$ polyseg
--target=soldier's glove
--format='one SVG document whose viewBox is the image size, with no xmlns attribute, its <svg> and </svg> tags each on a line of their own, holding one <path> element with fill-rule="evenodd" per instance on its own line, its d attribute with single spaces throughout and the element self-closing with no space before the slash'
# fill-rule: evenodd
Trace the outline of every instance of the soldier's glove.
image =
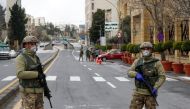
<svg viewBox="0 0 190 109">
<path fill-rule="evenodd" d="M 144 81 L 144 80 L 143 76 L 139 73 L 137 73 L 135 77 L 136 80 L 140 81 Z"/>
<path fill-rule="evenodd" d="M 153 88 L 151 94 L 152 92 L 152 95 L 156 97 L 157 95 L 157 89 L 155 88 Z"/>
</svg>

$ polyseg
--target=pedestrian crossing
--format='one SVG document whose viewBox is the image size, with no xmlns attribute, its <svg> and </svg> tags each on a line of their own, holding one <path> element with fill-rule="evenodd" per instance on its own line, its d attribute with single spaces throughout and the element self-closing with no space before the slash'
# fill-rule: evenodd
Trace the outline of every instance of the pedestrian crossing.
<svg viewBox="0 0 190 109">
<path fill-rule="evenodd" d="M 133 79 L 129 79 L 125 77 L 109 77 L 110 80 L 110 78 L 116 80 L 120 82 L 126 82 L 135 81 Z M 96 73 L 96 76 L 93 76 L 92 79 L 97 82 L 106 82 L 107 80 L 99 75 L 99 74 Z M 69 79 L 69 81 L 73 82 L 77 82 L 84 81 L 86 80 L 82 80 L 80 76 L 70 76 Z M 1 78 L 1 82 L 11 81 L 17 78 L 16 76 L 8 76 L 2 79 Z M 57 80 L 57 76 L 46 76 L 46 80 L 49 81 L 56 81 Z M 167 81 L 175 81 L 173 82 L 178 81 L 179 81 L 179 80 L 167 77 L 166 80 Z"/>
<path fill-rule="evenodd" d="M 56 81 L 57 77 L 55 76 L 47 76 L 46 79 L 48 81 Z"/>
<path fill-rule="evenodd" d="M 70 81 L 81 81 L 79 76 L 71 76 L 70 79 Z"/>
<path fill-rule="evenodd" d="M 131 81 L 123 77 L 115 77 L 116 79 L 122 82 L 125 82 L 128 81 L 126 82 Z"/>
<path fill-rule="evenodd" d="M 93 77 L 94 80 L 98 82 L 105 82 L 106 80 L 102 77 Z"/>
</svg>

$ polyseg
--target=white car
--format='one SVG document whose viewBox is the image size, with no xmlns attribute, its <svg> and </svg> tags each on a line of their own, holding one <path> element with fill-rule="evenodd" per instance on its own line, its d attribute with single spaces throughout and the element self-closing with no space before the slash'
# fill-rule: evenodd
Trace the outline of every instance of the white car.
<svg viewBox="0 0 190 109">
<path fill-rule="evenodd" d="M 0 58 L 5 58 L 10 59 L 10 53 L 9 55 L 10 51 L 10 48 L 7 46 L 1 46 L 0 49 Z"/>
<path fill-rule="evenodd" d="M 41 47 L 45 47 L 45 43 L 40 43 L 39 47 L 40 46 Z"/>
<path fill-rule="evenodd" d="M 10 58 L 15 58 L 17 56 L 17 52 L 14 51 L 16 50 L 10 50 L 10 53 L 9 51 Z"/>
</svg>

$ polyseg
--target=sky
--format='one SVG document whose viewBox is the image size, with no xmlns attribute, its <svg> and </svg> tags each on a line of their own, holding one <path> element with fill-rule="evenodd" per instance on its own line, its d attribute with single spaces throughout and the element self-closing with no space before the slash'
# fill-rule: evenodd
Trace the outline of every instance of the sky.
<svg viewBox="0 0 190 109">
<path fill-rule="evenodd" d="M 31 15 L 35 17 L 45 17 L 46 21 L 51 22 L 57 24 L 61 23 L 62 24 L 76 24 L 76 25 L 80 24 L 84 24 L 85 16 L 85 0 L 22 0 L 22 7 L 25 8 L 26 13 Z"/>
</svg>

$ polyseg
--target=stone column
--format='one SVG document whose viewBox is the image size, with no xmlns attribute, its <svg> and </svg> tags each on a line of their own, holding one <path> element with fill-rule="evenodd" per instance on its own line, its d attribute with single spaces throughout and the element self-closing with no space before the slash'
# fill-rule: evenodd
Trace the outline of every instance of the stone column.
<svg viewBox="0 0 190 109">
<path fill-rule="evenodd" d="M 175 42 L 177 42 L 181 41 L 181 19 L 176 19 L 175 22 Z M 175 61 L 179 60 L 176 58 L 180 57 L 178 56 L 181 55 L 179 51 L 175 50 Z"/>
</svg>

